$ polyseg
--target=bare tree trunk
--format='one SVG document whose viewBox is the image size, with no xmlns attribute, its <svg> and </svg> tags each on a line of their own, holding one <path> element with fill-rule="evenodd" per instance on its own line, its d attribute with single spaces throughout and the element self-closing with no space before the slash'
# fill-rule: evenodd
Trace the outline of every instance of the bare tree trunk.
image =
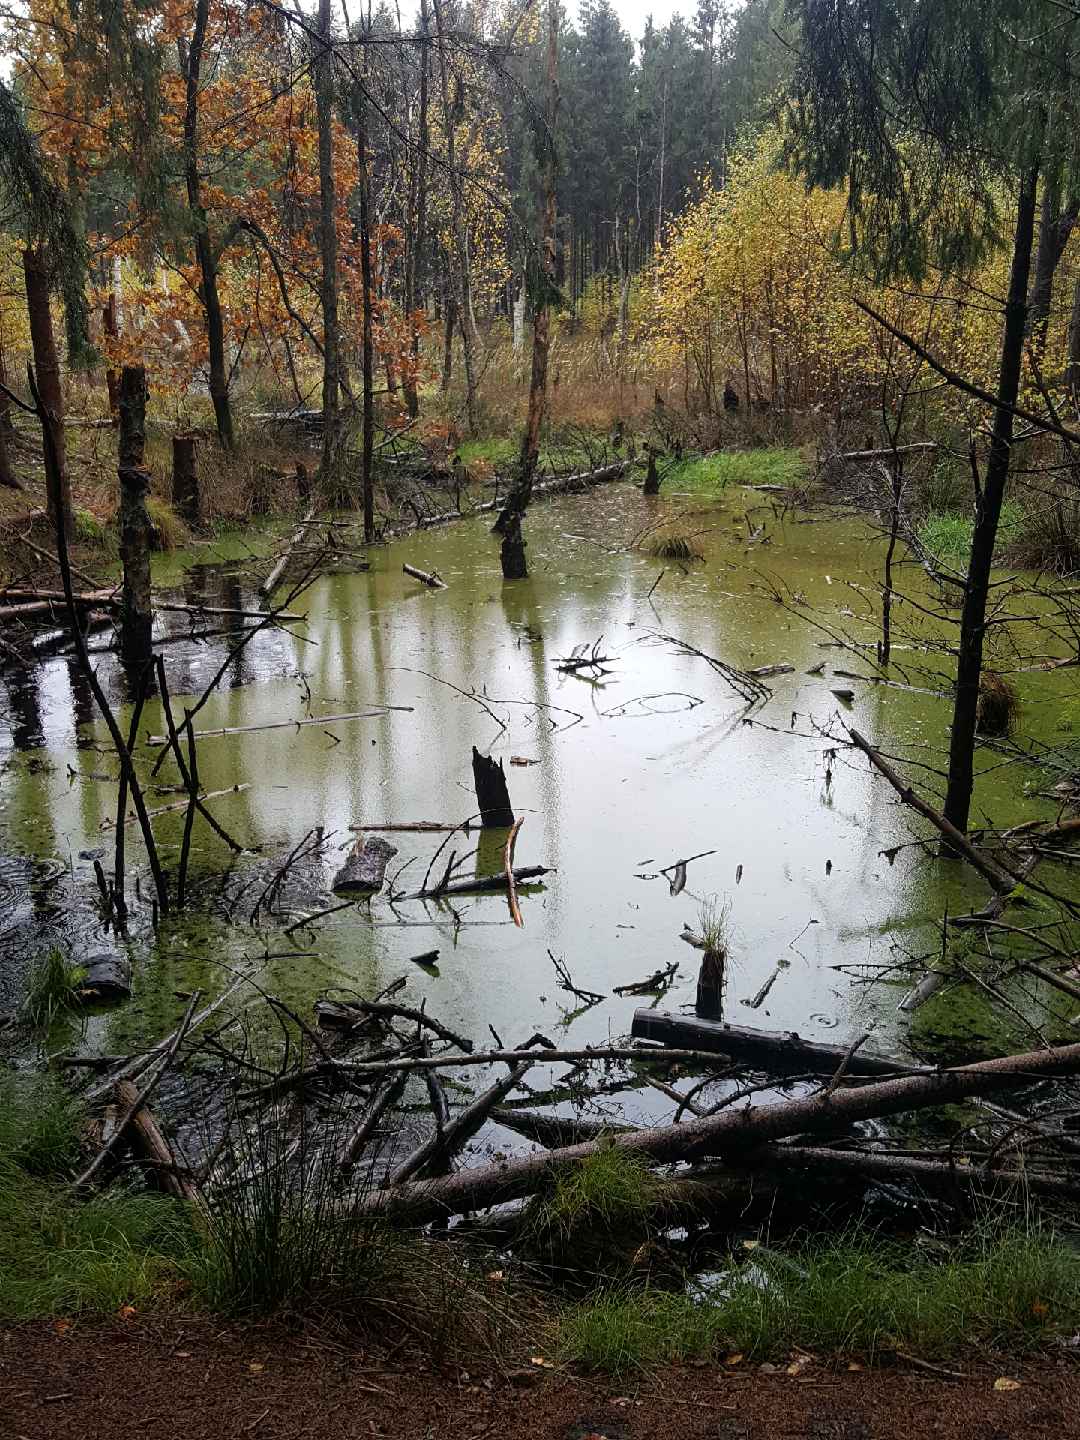
<svg viewBox="0 0 1080 1440">
<path fill-rule="evenodd" d="M 338 313 L 338 245 L 336 223 L 336 190 L 333 163 L 333 54 L 331 46 L 331 0 L 319 0 L 317 29 L 321 45 L 314 63 L 314 86 L 317 112 L 320 201 L 320 297 L 323 325 L 322 447 L 321 478 L 325 492 L 331 496 L 338 489 L 340 360 Z"/>
<path fill-rule="evenodd" d="M 447 291 L 445 299 L 443 354 L 441 377 L 441 389 L 444 394 L 448 391 L 452 380 L 453 362 L 453 341 L 457 320 L 457 304 L 452 292 L 452 282 L 449 276 L 449 262 L 448 260 L 447 277 Z"/>
<path fill-rule="evenodd" d="M 175 434 L 172 440 L 172 479 L 171 492 L 173 506 L 185 521 L 192 526 L 198 525 L 201 517 L 201 510 L 196 457 L 196 441 L 194 436 Z"/>
<path fill-rule="evenodd" d="M 1045 348 L 1055 275 L 1080 214 L 1080 197 L 1072 196 L 1063 209 L 1057 185 L 1048 183 L 1044 188 L 1038 244 L 1028 305 L 1027 328 L 1033 345 L 1040 357 Z"/>
<path fill-rule="evenodd" d="M 115 428 L 119 422 L 120 392 L 120 374 L 111 364 L 106 367 L 106 380 L 110 417 Z M 102 309 L 102 324 L 105 335 L 114 340 L 119 339 L 119 327 L 115 292 L 111 292 L 108 299 Z"/>
<path fill-rule="evenodd" d="M 430 141 L 428 111 L 428 47 L 426 42 L 429 25 L 428 0 L 420 0 L 420 31 L 422 39 L 419 51 L 420 76 L 417 156 L 413 166 L 414 176 L 413 200 L 409 212 L 412 228 L 405 276 L 405 308 L 410 331 L 410 353 L 411 363 L 403 383 L 408 414 L 414 419 L 419 414 L 418 391 L 419 350 L 420 334 L 415 313 L 422 308 L 424 263 L 427 223 L 428 155 Z"/>
<path fill-rule="evenodd" d="M 8 442 L 13 432 L 10 403 L 4 391 L 0 388 L 0 486 L 18 490 L 25 488 L 14 472 L 11 463 Z M 8 381 L 2 338 L 0 338 L 0 385 L 7 385 Z"/>
<path fill-rule="evenodd" d="M 119 390 L 119 416 L 120 552 L 123 569 L 121 616 L 121 660 L 127 665 L 146 665 L 152 658 L 151 564 L 150 559 L 151 524 L 145 502 L 150 486 L 150 477 L 145 468 L 145 415 L 147 392 L 145 368 L 140 365 L 123 367 Z"/>
<path fill-rule="evenodd" d="M 1066 376 L 1068 390 L 1075 412 L 1080 415 L 1080 276 L 1074 284 L 1072 306 L 1068 331 L 1068 355 Z"/>
<path fill-rule="evenodd" d="M 198 167 L 198 128 L 200 72 L 209 14 L 210 0 L 196 0 L 195 19 L 191 42 L 185 47 L 181 47 L 181 68 L 185 78 L 184 167 L 188 206 L 193 225 L 196 257 L 201 276 L 200 295 L 205 312 L 209 358 L 209 386 L 219 439 L 224 448 L 231 450 L 235 442 L 228 388 L 228 376 L 225 358 L 224 326 L 218 287 L 217 259 L 209 233 L 206 211 L 201 199 L 201 185 Z"/>
<path fill-rule="evenodd" d="M 475 350 L 476 332 L 473 312 L 469 247 L 464 212 L 462 179 L 457 167 L 455 145 L 455 108 L 450 95 L 450 80 L 440 0 L 433 0 L 440 70 L 442 106 L 446 148 L 447 172 L 451 195 L 451 216 L 454 254 L 449 255 L 449 269 L 461 328 L 466 388 L 466 412 L 469 434 L 474 439 L 478 434 L 476 355 Z"/>
<path fill-rule="evenodd" d="M 538 462 L 540 436 L 546 405 L 550 331 L 550 304 L 555 289 L 557 200 L 556 195 L 557 158 L 555 145 L 559 100 L 558 73 L 558 0 L 549 0 L 549 15 L 547 57 L 547 91 L 545 111 L 545 161 L 543 171 L 543 204 L 541 222 L 539 269 L 534 314 L 532 364 L 527 419 L 522 441 L 518 478 L 493 529 L 502 536 L 501 561 L 504 580 L 527 578 L 526 546 L 522 533 L 522 519 L 530 501 Z"/>
<path fill-rule="evenodd" d="M 64 409 L 60 369 L 55 341 L 50 304 L 49 273 L 40 250 L 28 247 L 22 254 L 28 313 L 37 384 L 49 431 L 52 461 L 46 468 L 47 509 L 52 528 L 62 525 L 66 540 L 72 539 L 74 529 L 70 485 L 66 464 L 66 448 L 63 421 Z"/>
<path fill-rule="evenodd" d="M 370 178 L 368 170 L 367 137 L 367 99 L 361 88 L 357 86 L 356 107 L 356 135 L 359 177 L 359 195 L 362 286 L 362 366 L 363 372 L 362 457 L 361 482 L 365 541 L 369 543 L 374 539 L 374 509 L 372 468 L 374 441 L 374 368 L 372 242 L 370 212 Z"/>
<path fill-rule="evenodd" d="M 974 780 L 974 756 L 987 603 L 998 526 L 1010 469 L 1014 429 L 1013 408 L 1018 398 L 1025 339 L 1028 288 L 1034 239 L 1038 165 L 1024 175 L 1018 200 L 1008 298 L 1006 304 L 996 408 L 989 456 L 981 491 L 976 498 L 975 522 L 960 629 L 956 685 L 944 816 L 959 832 L 967 831 Z"/>
</svg>

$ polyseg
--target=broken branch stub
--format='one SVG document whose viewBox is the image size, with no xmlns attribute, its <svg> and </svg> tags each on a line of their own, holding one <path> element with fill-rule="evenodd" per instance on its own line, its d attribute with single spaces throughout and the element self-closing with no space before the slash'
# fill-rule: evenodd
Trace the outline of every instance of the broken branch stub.
<svg viewBox="0 0 1080 1440">
<path fill-rule="evenodd" d="M 481 754 L 474 745 L 472 753 L 472 765 L 476 798 L 483 828 L 508 828 L 514 825 L 515 817 L 510 802 L 503 763 Z"/>
</svg>

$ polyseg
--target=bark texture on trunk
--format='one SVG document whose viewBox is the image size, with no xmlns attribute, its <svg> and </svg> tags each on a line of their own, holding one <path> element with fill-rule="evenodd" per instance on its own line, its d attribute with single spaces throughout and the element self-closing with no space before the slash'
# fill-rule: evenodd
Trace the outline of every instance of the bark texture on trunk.
<svg viewBox="0 0 1080 1440">
<path fill-rule="evenodd" d="M 1045 347 L 1056 273 L 1080 213 L 1080 197 L 1073 196 L 1062 206 L 1057 186 L 1048 184 L 1044 191 L 1038 243 L 1028 304 L 1027 330 L 1040 355 Z"/>
<path fill-rule="evenodd" d="M 146 665 L 152 658 L 152 624 L 150 552 L 152 528 L 145 501 L 150 488 L 150 477 L 145 467 L 145 416 L 147 393 L 145 369 L 141 365 L 123 367 L 119 390 L 119 422 L 120 549 L 123 571 L 121 606 L 121 660 L 127 665 Z"/>
<path fill-rule="evenodd" d="M 62 525 L 66 540 L 72 539 L 74 529 L 69 477 L 66 465 L 66 446 L 63 422 L 64 409 L 60 367 L 56 346 L 50 304 L 50 282 L 48 268 L 40 249 L 28 248 L 23 252 L 24 278 L 37 387 L 46 416 L 52 451 L 52 463 L 46 465 L 47 511 L 52 528 Z"/>
<path fill-rule="evenodd" d="M 1027 312 L 1027 297 L 1034 237 L 1038 171 L 1034 167 L 1023 179 L 1018 199 L 1011 270 L 1002 343 L 996 408 L 989 456 L 981 489 L 976 500 L 974 529 L 961 624 L 944 818 L 961 831 L 967 830 L 974 779 L 974 755 L 987 602 L 998 526 L 1010 469 L 1014 430 L 1013 408 L 1018 398 L 1024 349 Z"/>
<path fill-rule="evenodd" d="M 333 494 L 338 487 L 340 364 L 338 309 L 338 240 L 336 226 L 336 190 L 333 163 L 333 54 L 330 48 L 331 26 L 330 0 L 319 0 L 318 35 L 323 44 L 314 63 L 314 84 L 317 116 L 320 201 L 320 297 L 323 323 L 322 450 L 321 481 L 328 494 Z"/>
<path fill-rule="evenodd" d="M 555 141 L 559 101 L 558 74 L 558 10 L 555 0 L 549 0 L 543 180 L 538 284 L 534 313 L 532 361 L 527 419 L 521 447 L 518 476 L 494 529 L 503 536 L 501 559 L 504 579 L 518 579 L 527 577 L 525 543 L 522 534 L 522 519 L 530 501 L 538 462 L 541 430 L 546 409 L 550 334 L 550 305 L 556 278 L 556 236 L 557 214 L 556 187 L 557 161 Z"/>
<path fill-rule="evenodd" d="M 370 543 L 374 538 L 373 456 L 374 444 L 374 367 L 372 238 L 367 133 L 367 99 L 361 88 L 357 87 L 356 115 L 358 160 L 362 290 L 362 463 L 361 480 L 364 534 L 365 542 Z"/>
<path fill-rule="evenodd" d="M 427 209 L 429 130 L 429 67 L 427 38 L 429 30 L 428 0 L 420 0 L 420 32 L 422 39 L 419 55 L 419 100 L 417 153 L 413 166 L 412 202 L 409 208 L 411 231 L 409 238 L 405 283 L 405 302 L 410 334 L 410 363 L 403 381 L 407 410 L 410 417 L 415 419 L 419 413 L 418 380 L 420 353 L 420 312 L 426 309 L 424 302 L 425 249 L 427 241 Z"/>
<path fill-rule="evenodd" d="M 210 0 L 196 0 L 195 19 L 191 41 L 181 52 L 185 86 L 185 106 L 183 152 L 188 207 L 194 231 L 195 253 L 201 276 L 200 293 L 205 315 L 209 356 L 209 387 L 219 439 L 226 449 L 233 450 L 235 441 L 228 387 L 223 316 L 219 295 L 217 257 L 210 238 L 206 211 L 201 198 L 201 183 L 198 165 L 198 130 L 200 73 L 209 15 Z"/>
<path fill-rule="evenodd" d="M 0 486 L 20 490 L 25 488 L 14 472 L 10 458 L 9 439 L 13 432 L 10 403 L 5 393 L 0 389 Z M 3 346 L 0 342 L 0 384 L 6 385 L 8 381 Z"/>
</svg>

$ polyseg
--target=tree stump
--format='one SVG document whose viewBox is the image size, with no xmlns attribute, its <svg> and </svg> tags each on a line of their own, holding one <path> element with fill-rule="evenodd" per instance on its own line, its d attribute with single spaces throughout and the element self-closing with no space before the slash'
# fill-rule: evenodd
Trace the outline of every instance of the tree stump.
<svg viewBox="0 0 1080 1440">
<path fill-rule="evenodd" d="M 81 965 L 85 973 L 78 986 L 77 995 L 80 1002 L 84 1004 L 118 1003 L 131 997 L 132 966 L 124 957 L 109 952 L 89 956 Z"/>
<path fill-rule="evenodd" d="M 118 473 L 120 488 L 120 552 L 123 568 L 121 608 L 121 659 L 124 664 L 139 665 L 148 663 L 152 659 L 151 554 L 152 527 L 145 503 L 152 479 L 144 467 L 147 388 L 145 369 L 142 365 L 124 367 L 121 374 Z"/>
<path fill-rule="evenodd" d="M 701 1018 L 718 1020 L 723 1018 L 723 996 L 725 977 L 725 965 L 726 957 L 722 951 L 708 950 L 704 952 L 698 978 L 695 1006 L 695 1013 Z"/>
<path fill-rule="evenodd" d="M 200 520 L 200 497 L 196 464 L 196 438 L 192 435 L 174 435 L 172 442 L 172 502 L 176 511 L 188 525 L 197 526 Z"/>
<path fill-rule="evenodd" d="M 658 495 L 660 491 L 660 479 L 657 468 L 656 459 L 656 451 L 650 446 L 647 452 L 648 458 L 646 478 L 643 487 L 643 495 Z"/>
<path fill-rule="evenodd" d="M 295 476 L 298 499 L 305 501 L 310 499 L 312 491 L 311 477 L 308 467 L 305 463 L 298 461 L 295 465 Z"/>
<path fill-rule="evenodd" d="M 512 512 L 506 516 L 503 522 L 500 555 L 503 578 L 507 580 L 526 579 L 528 575 L 526 556 L 526 543 L 523 535 L 520 515 Z"/>
<path fill-rule="evenodd" d="M 380 837 L 373 837 L 357 844 L 333 880 L 331 888 L 336 894 L 351 893 L 375 894 L 382 888 L 389 859 L 398 853 L 396 847 Z"/>
<path fill-rule="evenodd" d="M 477 804 L 483 828 L 508 828 L 514 824 L 515 818 L 510 802 L 503 763 L 481 754 L 474 745 L 472 753 L 472 763 Z"/>
</svg>

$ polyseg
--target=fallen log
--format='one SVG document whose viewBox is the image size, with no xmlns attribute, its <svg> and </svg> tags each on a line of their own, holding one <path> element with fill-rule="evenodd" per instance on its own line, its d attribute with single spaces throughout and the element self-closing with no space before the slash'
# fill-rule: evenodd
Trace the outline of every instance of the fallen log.
<svg viewBox="0 0 1080 1440">
<path fill-rule="evenodd" d="M 456 1033 L 423 1010 L 383 1002 L 360 1000 L 341 1002 L 318 1000 L 314 1006 L 317 1022 L 321 1027 L 349 1030 L 355 1030 L 371 1019 L 386 1021 L 399 1019 L 414 1023 L 430 1031 L 439 1038 L 458 1047 L 469 1054 L 474 1048 L 472 1042 Z M 405 1068 L 414 1068 L 416 1062 L 405 1062 Z"/>
<path fill-rule="evenodd" d="M 634 1153 L 656 1163 L 690 1161 L 718 1155 L 743 1154 L 760 1144 L 803 1134 L 815 1134 L 856 1122 L 929 1108 L 1055 1076 L 1080 1073 L 1080 1043 L 1001 1058 L 951 1070 L 902 1077 L 763 1106 L 726 1110 L 715 1116 L 689 1120 L 672 1126 L 635 1130 L 538 1155 L 464 1171 L 437 1180 L 384 1188 L 367 1195 L 359 1204 L 356 1214 L 416 1224 L 524 1198 L 549 1184 L 556 1172 L 595 1155 L 600 1145 Z"/>
<path fill-rule="evenodd" d="M 775 1072 L 833 1074 L 848 1056 L 849 1047 L 806 1040 L 794 1032 L 775 1032 L 649 1009 L 638 1009 L 635 1013 L 631 1034 L 634 1038 L 722 1053 L 742 1062 Z M 847 1072 L 854 1075 L 873 1076 L 927 1074 L 930 1068 L 861 1049 L 849 1057 Z"/>
<path fill-rule="evenodd" d="M 632 1129 L 630 1125 L 620 1122 L 586 1119 L 579 1116 L 549 1115 L 530 1110 L 496 1106 L 491 1113 L 491 1120 L 539 1144 L 552 1148 L 575 1144 Z"/>
<path fill-rule="evenodd" d="M 447 896 L 505 891 L 507 887 L 507 877 L 504 872 L 493 876 L 468 878 L 448 884 L 436 890 L 420 891 L 398 898 L 406 900 L 433 899 L 441 899 Z M 515 885 L 519 885 L 534 882 L 552 872 L 549 867 L 539 866 L 516 867 L 512 872 Z"/>
<path fill-rule="evenodd" d="M 402 1071 L 391 1076 L 378 1087 L 367 1106 L 361 1120 L 346 1140 L 339 1157 L 339 1167 L 346 1171 L 352 1168 L 368 1141 L 374 1133 L 383 1114 L 400 1098 L 408 1079 L 408 1071 Z"/>
<path fill-rule="evenodd" d="M 981 853 L 951 822 L 922 799 L 856 729 L 847 726 L 851 742 L 866 755 L 873 765 L 896 791 L 903 803 L 914 809 L 930 821 L 943 837 L 950 848 L 962 856 L 999 893 L 1007 893 L 1015 889 L 1018 880 Z"/>
<path fill-rule="evenodd" d="M 266 598 L 273 592 L 283 575 L 289 563 L 294 549 L 303 538 L 306 530 L 313 520 L 317 508 L 313 503 L 307 511 L 299 527 L 293 534 L 284 551 L 266 578 L 259 587 L 259 594 Z"/>
<path fill-rule="evenodd" d="M 447 588 L 446 582 L 442 580 L 437 571 L 427 572 L 406 563 L 402 567 L 403 573 L 419 581 L 430 588 L 436 589 Z"/>
<path fill-rule="evenodd" d="M 527 1057 L 537 1064 L 604 1062 L 655 1063 L 667 1066 L 682 1064 L 706 1066 L 715 1063 L 718 1057 L 714 1052 L 638 1047 L 610 1047 L 593 1049 L 559 1050 L 545 1048 L 531 1051 L 524 1049 L 409 1058 L 401 1057 L 362 1061 L 323 1060 L 242 1093 L 238 1098 L 242 1100 L 260 1099 L 288 1092 L 310 1081 L 333 1079 L 339 1075 L 344 1083 L 381 1076 L 400 1071 L 423 1071 L 430 1068 L 455 1068 L 506 1062 L 512 1063 Z M 333 1002 L 317 1002 L 317 1009 Z"/>
<path fill-rule="evenodd" d="M 935 451 L 939 448 L 937 442 L 927 441 L 925 442 L 915 442 L 890 448 L 875 449 L 847 452 L 839 452 L 827 457 L 827 461 L 831 461 L 851 464 L 887 461 L 899 456 Z"/>
<path fill-rule="evenodd" d="M 447 1162 L 480 1129 L 492 1110 L 521 1080 L 534 1062 L 528 1059 L 512 1067 L 509 1074 L 498 1081 L 476 1098 L 455 1117 L 442 1125 L 398 1166 L 389 1178 L 390 1185 L 397 1185 Z"/>
<path fill-rule="evenodd" d="M 136 1155 L 146 1162 L 158 1187 L 165 1192 L 194 1205 L 201 1204 L 196 1186 L 178 1166 L 175 1156 L 150 1110 L 144 1105 L 136 1105 L 130 1121 L 128 1138 Z M 136 1087 L 131 1081 L 124 1081 L 116 1086 L 118 1103 L 128 1112 L 137 1100 Z"/>
<path fill-rule="evenodd" d="M 1027 1169 L 987 1167 L 969 1163 L 959 1165 L 950 1161 L 891 1155 L 887 1152 L 850 1151 L 793 1144 L 766 1145 L 754 1152 L 745 1168 L 755 1174 L 772 1169 L 800 1172 L 810 1171 L 876 1180 L 883 1179 L 911 1181 L 934 1189 L 959 1187 L 986 1190 L 1001 1184 L 1017 1185 L 1030 1193 L 1073 1199 L 1080 1197 L 1080 1176 Z"/>
</svg>

